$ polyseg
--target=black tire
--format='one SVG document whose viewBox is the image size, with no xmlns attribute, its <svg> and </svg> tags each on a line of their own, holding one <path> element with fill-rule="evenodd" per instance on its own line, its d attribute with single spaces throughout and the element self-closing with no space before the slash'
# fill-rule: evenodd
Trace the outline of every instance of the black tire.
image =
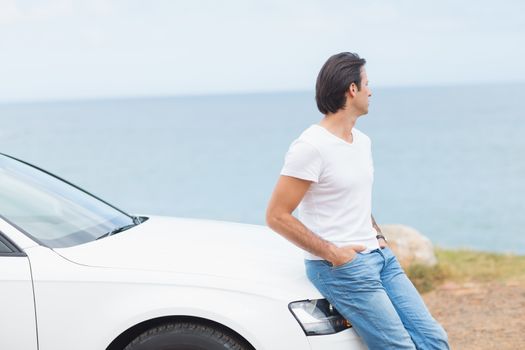
<svg viewBox="0 0 525 350">
<path fill-rule="evenodd" d="M 123 349 L 126 350 L 227 350 L 249 350 L 254 349 L 241 340 L 218 328 L 205 324 L 189 322 L 180 322 L 161 325 L 148 330 L 138 336 Z"/>
</svg>

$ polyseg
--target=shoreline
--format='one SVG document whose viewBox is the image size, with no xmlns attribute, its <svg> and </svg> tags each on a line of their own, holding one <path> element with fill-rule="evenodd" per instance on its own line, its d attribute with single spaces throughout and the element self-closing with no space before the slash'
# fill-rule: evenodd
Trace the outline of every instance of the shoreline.
<svg viewBox="0 0 525 350">
<path fill-rule="evenodd" d="M 426 266 L 414 264 L 406 268 L 407 275 L 421 293 L 429 292 L 448 282 L 457 284 L 470 283 L 506 282 L 511 281 L 525 282 L 525 255 L 507 254 L 460 249 L 450 249 L 434 248 L 434 252 L 438 263 L 434 266 Z"/>
</svg>

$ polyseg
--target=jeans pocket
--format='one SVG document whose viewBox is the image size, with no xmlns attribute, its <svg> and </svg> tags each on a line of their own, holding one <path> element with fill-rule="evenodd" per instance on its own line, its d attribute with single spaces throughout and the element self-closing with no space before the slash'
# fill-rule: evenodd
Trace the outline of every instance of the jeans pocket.
<svg viewBox="0 0 525 350">
<path fill-rule="evenodd" d="M 388 246 L 386 246 L 382 248 L 381 247 L 381 251 L 384 253 L 382 254 L 389 255 L 394 255 L 392 250 L 391 250 L 390 246 L 386 245 Z"/>
<path fill-rule="evenodd" d="M 331 269 L 332 271 L 336 271 L 339 270 L 344 269 L 353 265 L 361 256 L 361 254 L 356 252 L 356 255 L 349 261 L 341 265 L 333 267 L 332 265 Z"/>
</svg>

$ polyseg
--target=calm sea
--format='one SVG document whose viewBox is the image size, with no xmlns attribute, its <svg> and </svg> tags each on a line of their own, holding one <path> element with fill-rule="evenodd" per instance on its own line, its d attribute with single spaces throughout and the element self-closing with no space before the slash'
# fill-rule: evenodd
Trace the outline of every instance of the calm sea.
<svg viewBox="0 0 525 350">
<path fill-rule="evenodd" d="M 0 151 L 36 164 L 73 182 L 129 212 L 215 219 L 263 224 L 265 207 L 276 180 L 289 144 L 307 127 L 321 118 L 315 107 L 313 92 L 83 101 L 0 105 Z M 379 223 L 402 223 L 416 228 L 441 247 L 468 247 L 481 250 L 525 253 L 525 112 L 522 104 L 525 100 L 525 85 L 478 86 L 375 89 L 368 114 L 358 120 L 357 127 L 372 137 L 375 166 L 374 215 Z"/>
</svg>

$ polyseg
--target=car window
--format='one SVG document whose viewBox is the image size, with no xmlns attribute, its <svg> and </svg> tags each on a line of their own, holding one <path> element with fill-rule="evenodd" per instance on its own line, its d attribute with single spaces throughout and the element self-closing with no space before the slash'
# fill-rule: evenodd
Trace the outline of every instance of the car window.
<svg viewBox="0 0 525 350">
<path fill-rule="evenodd" d="M 71 246 L 91 241 L 119 227 L 133 224 L 133 218 L 87 193 L 49 174 L 34 167 L 0 154 L 0 215 L 21 229 L 27 234 L 36 240 L 46 245 L 54 248 Z"/>
<path fill-rule="evenodd" d="M 0 240 L 0 254 L 3 253 L 10 253 L 13 251 L 8 247 Z"/>
</svg>

